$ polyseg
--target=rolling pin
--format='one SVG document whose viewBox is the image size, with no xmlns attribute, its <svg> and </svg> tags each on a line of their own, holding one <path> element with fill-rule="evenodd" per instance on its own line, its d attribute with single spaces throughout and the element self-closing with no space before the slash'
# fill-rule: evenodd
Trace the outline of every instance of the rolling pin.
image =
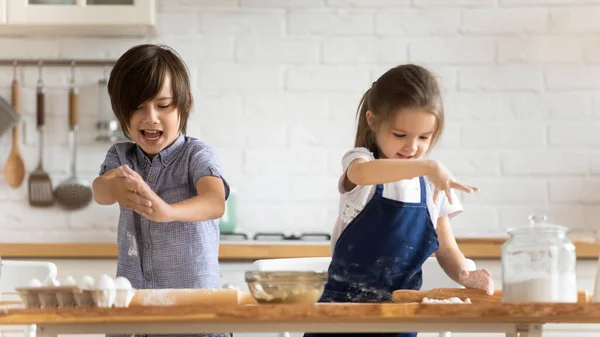
<svg viewBox="0 0 600 337">
<path fill-rule="evenodd" d="M 436 288 L 429 290 L 397 290 L 393 292 L 392 297 L 393 302 L 401 303 L 420 302 L 425 298 L 440 300 L 456 297 L 464 301 L 468 298 L 474 303 L 487 302 L 498 302 L 502 301 L 502 294 L 497 291 L 492 295 L 485 294 L 485 291 L 478 289 L 444 288 Z"/>
<path fill-rule="evenodd" d="M 139 306 L 174 306 L 197 305 L 237 305 L 256 304 L 256 302 L 250 293 L 241 291 L 234 289 L 143 289 L 137 290 L 130 304 L 130 307 Z"/>
<path fill-rule="evenodd" d="M 423 298 L 425 298 L 440 300 L 456 297 L 464 301 L 468 298 L 474 303 L 497 302 L 502 302 L 502 297 L 503 293 L 501 289 L 496 289 L 493 295 L 489 295 L 482 290 L 478 289 L 448 288 L 436 288 L 429 290 L 422 291 L 420 290 L 397 290 L 393 292 L 392 297 L 393 302 L 400 303 L 422 302 Z M 578 302 L 591 302 L 591 294 L 581 289 L 578 293 Z"/>
</svg>

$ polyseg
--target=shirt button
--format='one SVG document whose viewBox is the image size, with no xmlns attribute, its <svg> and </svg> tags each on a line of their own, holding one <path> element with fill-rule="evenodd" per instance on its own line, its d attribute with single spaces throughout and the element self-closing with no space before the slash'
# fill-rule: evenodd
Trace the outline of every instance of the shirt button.
<svg viewBox="0 0 600 337">
<path fill-rule="evenodd" d="M 212 166 L 209 168 L 214 172 L 218 171 L 217 170 L 216 167 Z"/>
<path fill-rule="evenodd" d="M 149 247 L 149 243 L 145 242 L 143 246 L 144 246 L 145 249 L 148 249 Z"/>
<path fill-rule="evenodd" d="M 168 164 L 170 162 L 168 160 L 164 160 L 164 164 Z"/>
<path fill-rule="evenodd" d="M 154 177 L 151 177 L 147 180 L 150 180 L 148 181 L 152 183 L 155 182 L 155 178 Z"/>
<path fill-rule="evenodd" d="M 147 281 L 150 281 L 152 278 L 150 274 L 148 272 L 145 277 Z"/>
</svg>

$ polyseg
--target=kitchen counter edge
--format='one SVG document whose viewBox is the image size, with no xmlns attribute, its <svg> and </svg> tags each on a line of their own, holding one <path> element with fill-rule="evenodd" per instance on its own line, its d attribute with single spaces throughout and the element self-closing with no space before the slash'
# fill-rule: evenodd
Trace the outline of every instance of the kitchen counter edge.
<svg viewBox="0 0 600 337">
<path fill-rule="evenodd" d="M 0 243 L 0 258 L 13 259 L 115 259 L 117 255 L 117 245 L 112 243 Z M 313 257 L 330 256 L 329 242 L 317 243 L 308 243 L 302 242 L 298 243 L 238 242 L 234 243 L 222 242 L 219 251 L 219 260 L 224 261 L 254 261 L 259 259 L 305 257 Z M 457 238 L 458 246 L 468 259 L 500 259 L 502 246 L 507 238 Z M 593 242 L 585 241 L 574 241 L 578 259 L 597 259 L 599 255 L 599 245 Z"/>
</svg>

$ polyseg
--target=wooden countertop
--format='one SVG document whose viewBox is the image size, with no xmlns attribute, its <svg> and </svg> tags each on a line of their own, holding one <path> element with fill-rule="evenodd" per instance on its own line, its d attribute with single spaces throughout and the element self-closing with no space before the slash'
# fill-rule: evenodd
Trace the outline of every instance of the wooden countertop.
<svg viewBox="0 0 600 337">
<path fill-rule="evenodd" d="M 305 323 L 316 322 L 332 324 L 354 322 L 371 322 L 375 323 L 396 322 L 443 322 L 478 323 L 525 323 L 532 324 L 555 323 L 600 323 L 600 303 L 490 303 L 475 304 L 428 304 L 410 303 L 406 304 L 380 303 L 369 304 L 365 303 L 347 303 L 304 305 L 266 305 L 196 306 L 105 308 L 18 309 L 0 308 L 0 325 L 44 324 L 49 325 L 109 324 L 174 323 L 207 323 L 224 322 L 231 324 L 248 322 L 259 323 L 301 321 Z"/>
<path fill-rule="evenodd" d="M 117 244 L 106 243 L 0 243 L 0 258 L 34 258 L 47 259 L 51 258 L 68 259 L 113 259 L 117 257 Z M 330 256 L 329 243 L 316 244 L 296 243 L 233 243 L 221 242 L 219 254 L 222 261 L 251 261 L 266 258 L 313 257 Z M 458 245 L 466 257 L 474 259 L 499 259 L 501 255 L 501 248 L 506 239 L 502 238 L 457 238 Z M 599 255 L 599 245 L 588 241 L 575 241 L 578 259 L 597 259 Z"/>
</svg>

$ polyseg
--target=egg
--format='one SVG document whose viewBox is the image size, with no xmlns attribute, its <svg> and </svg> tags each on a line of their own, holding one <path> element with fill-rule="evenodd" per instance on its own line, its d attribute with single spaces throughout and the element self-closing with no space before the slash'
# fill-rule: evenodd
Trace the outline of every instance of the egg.
<svg viewBox="0 0 600 337">
<path fill-rule="evenodd" d="M 127 278 L 120 276 L 115 279 L 115 285 L 116 289 L 124 289 L 124 290 L 133 288 L 130 282 Z"/>
<path fill-rule="evenodd" d="M 41 281 L 35 277 L 28 282 L 28 286 L 31 287 L 41 287 L 42 285 Z"/>
<path fill-rule="evenodd" d="M 43 284 L 44 286 L 51 287 L 56 287 L 60 286 L 60 282 L 53 277 L 50 276 L 46 278 Z"/>
<path fill-rule="evenodd" d="M 95 283 L 94 279 L 91 276 L 87 275 L 86 275 L 81 278 L 78 286 L 82 289 L 89 290 L 93 288 Z"/>
<path fill-rule="evenodd" d="M 106 274 L 102 274 L 99 278 L 95 288 L 100 290 L 104 290 L 115 289 L 115 282 L 110 276 Z"/>
<path fill-rule="evenodd" d="M 96 306 L 101 307 L 107 307 L 109 308 L 113 306 L 116 298 L 117 291 L 115 288 L 115 282 L 112 277 L 106 274 L 101 274 L 97 281 L 95 285 L 95 289 L 91 292 Z"/>
<path fill-rule="evenodd" d="M 67 275 L 69 276 L 65 277 L 62 283 L 64 285 L 74 286 L 76 285 L 76 281 L 71 275 Z"/>
<path fill-rule="evenodd" d="M 120 276 L 115 279 L 116 291 L 116 295 L 114 303 L 115 307 L 128 307 L 135 293 L 135 289 L 133 289 L 131 282 L 125 277 Z"/>
</svg>

